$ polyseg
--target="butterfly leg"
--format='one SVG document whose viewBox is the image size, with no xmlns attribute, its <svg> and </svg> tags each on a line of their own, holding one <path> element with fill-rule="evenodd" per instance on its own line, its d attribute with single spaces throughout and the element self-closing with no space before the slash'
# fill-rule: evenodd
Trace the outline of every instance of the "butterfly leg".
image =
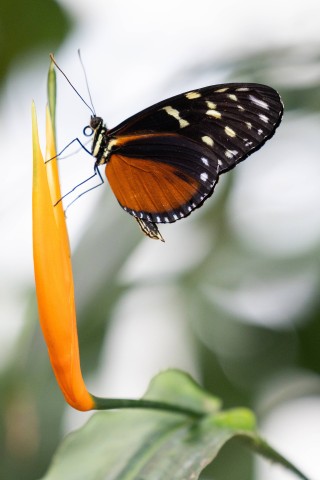
<svg viewBox="0 0 320 480">
<path fill-rule="evenodd" d="M 72 204 L 76 201 L 82 196 L 92 190 L 98 187 L 104 183 L 103 177 L 102 176 L 99 170 L 97 165 L 95 165 L 94 172 L 95 173 L 77 185 L 71 190 L 61 197 L 54 205 L 55 206 L 60 203 L 63 199 L 77 189 L 77 188 L 93 178 L 97 175 L 98 175 L 100 179 L 100 183 L 99 183 L 88 189 L 83 192 L 79 195 L 69 204 L 67 206 L 65 210 L 65 213 Z"/>
<path fill-rule="evenodd" d="M 58 154 L 51 158 L 45 161 L 47 162 L 44 163 L 47 163 L 57 158 L 67 149 L 75 142 L 77 142 L 83 150 L 87 152 L 90 156 L 92 156 L 92 152 L 86 148 L 84 144 L 82 143 L 78 137 L 77 137 L 67 144 Z"/>
<path fill-rule="evenodd" d="M 151 222 L 149 221 L 143 220 L 137 217 L 134 217 L 137 221 L 142 232 L 150 238 L 153 239 L 157 239 L 162 241 L 163 242 L 165 241 L 157 227 L 156 223 Z"/>
</svg>

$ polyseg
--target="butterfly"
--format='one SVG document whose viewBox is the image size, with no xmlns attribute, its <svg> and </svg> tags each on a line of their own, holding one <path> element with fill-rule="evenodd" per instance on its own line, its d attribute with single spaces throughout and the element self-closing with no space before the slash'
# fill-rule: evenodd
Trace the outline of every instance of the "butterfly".
<svg viewBox="0 0 320 480">
<path fill-rule="evenodd" d="M 95 172 L 100 165 L 105 165 L 105 173 L 111 188 L 121 207 L 136 219 L 142 231 L 150 238 L 164 240 L 157 227 L 158 223 L 171 223 L 186 217 L 203 204 L 212 194 L 221 174 L 230 170 L 262 146 L 274 133 L 281 120 L 283 113 L 283 106 L 279 94 L 271 87 L 253 83 L 229 83 L 192 90 L 164 100 L 130 117 L 115 128 L 107 129 L 102 118 L 95 115 L 91 115 L 90 126 L 93 131 L 93 138 L 91 154 L 95 159 Z"/>
</svg>

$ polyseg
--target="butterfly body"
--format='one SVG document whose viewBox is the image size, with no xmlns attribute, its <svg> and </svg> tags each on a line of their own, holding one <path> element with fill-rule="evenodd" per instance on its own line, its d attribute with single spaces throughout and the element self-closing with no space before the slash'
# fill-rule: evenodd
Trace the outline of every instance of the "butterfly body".
<svg viewBox="0 0 320 480">
<path fill-rule="evenodd" d="M 221 174 L 230 170 L 263 145 L 274 133 L 281 120 L 284 108 L 277 92 L 269 87 L 257 84 L 222 84 L 203 88 L 183 93 L 158 103 L 132 116 L 113 129 L 107 129 L 101 117 L 92 116 L 90 125 L 94 132 L 92 147 L 92 154 L 96 159 L 95 167 L 105 164 L 106 175 L 112 190 L 123 209 L 136 218 L 142 230 L 151 238 L 163 239 L 157 227 L 157 223 L 171 223 L 187 216 L 195 209 L 201 206 L 212 194 Z"/>
</svg>

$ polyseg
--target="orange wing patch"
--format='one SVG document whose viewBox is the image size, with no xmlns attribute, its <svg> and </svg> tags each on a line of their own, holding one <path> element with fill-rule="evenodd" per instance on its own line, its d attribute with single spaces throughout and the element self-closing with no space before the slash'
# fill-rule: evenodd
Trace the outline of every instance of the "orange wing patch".
<svg viewBox="0 0 320 480">
<path fill-rule="evenodd" d="M 137 158 L 130 158 L 122 155 L 112 154 L 109 162 L 106 167 L 106 175 L 112 190 L 117 199 L 122 206 L 137 212 L 141 211 L 152 214 L 158 214 L 165 213 L 178 208 L 190 201 L 193 196 L 198 192 L 199 184 L 194 178 L 171 165 L 163 162 Z"/>
</svg>

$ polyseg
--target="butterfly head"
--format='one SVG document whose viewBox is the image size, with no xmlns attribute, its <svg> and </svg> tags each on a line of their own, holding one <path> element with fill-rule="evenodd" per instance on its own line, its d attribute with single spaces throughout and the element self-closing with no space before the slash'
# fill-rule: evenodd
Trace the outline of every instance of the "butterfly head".
<svg viewBox="0 0 320 480">
<path fill-rule="evenodd" d="M 95 115 L 91 115 L 90 122 L 90 126 L 94 132 L 99 129 L 99 127 L 103 126 L 103 120 L 102 118 Z"/>
</svg>

